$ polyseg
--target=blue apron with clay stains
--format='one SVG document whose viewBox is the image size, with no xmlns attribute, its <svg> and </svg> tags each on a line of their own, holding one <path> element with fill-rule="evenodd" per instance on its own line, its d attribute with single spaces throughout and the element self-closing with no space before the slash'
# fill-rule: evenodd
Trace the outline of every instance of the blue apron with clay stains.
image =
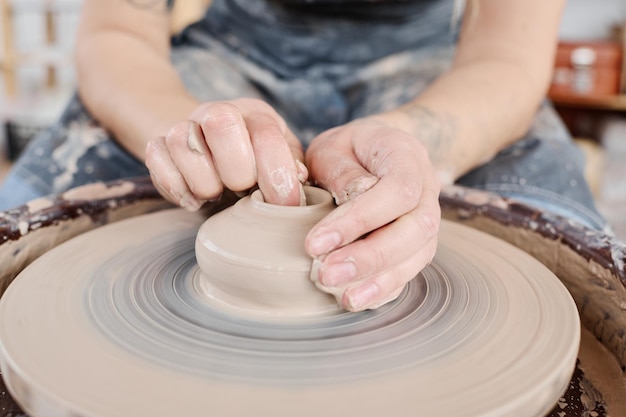
<svg viewBox="0 0 626 417">
<path fill-rule="evenodd" d="M 458 32 L 459 3 L 452 0 L 425 0 L 386 3 L 332 2 L 315 3 L 262 0 L 214 0 L 203 19 L 187 28 L 172 39 L 172 61 L 188 90 L 199 99 L 205 101 L 250 97 L 266 100 L 281 114 L 305 146 L 320 132 L 354 119 L 394 108 L 414 98 L 451 65 Z M 496 158 L 459 179 L 459 184 L 492 191 L 571 218 L 593 228 L 602 229 L 606 223 L 597 211 L 583 175 L 584 158 L 553 109 L 546 102 L 539 111 L 531 128 L 524 138 L 498 154 Z M 143 164 L 125 151 L 86 111 L 79 98 L 75 96 L 56 125 L 39 135 L 29 146 L 15 165 L 0 191 L 0 210 L 11 208 L 34 198 L 87 183 L 149 174 Z"/>
</svg>

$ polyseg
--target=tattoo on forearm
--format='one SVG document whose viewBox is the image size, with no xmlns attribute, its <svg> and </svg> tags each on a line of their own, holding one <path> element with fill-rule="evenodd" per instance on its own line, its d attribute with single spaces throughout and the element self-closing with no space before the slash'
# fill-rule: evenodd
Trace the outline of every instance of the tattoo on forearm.
<svg viewBox="0 0 626 417">
<path fill-rule="evenodd" d="M 446 165 L 450 158 L 450 152 L 457 133 L 456 130 L 456 122 L 453 116 L 449 115 L 442 115 L 434 112 L 426 107 L 419 105 L 411 105 L 404 108 L 404 110 L 414 125 L 413 130 L 422 143 L 427 147 L 432 162 L 437 166 Z"/>
</svg>

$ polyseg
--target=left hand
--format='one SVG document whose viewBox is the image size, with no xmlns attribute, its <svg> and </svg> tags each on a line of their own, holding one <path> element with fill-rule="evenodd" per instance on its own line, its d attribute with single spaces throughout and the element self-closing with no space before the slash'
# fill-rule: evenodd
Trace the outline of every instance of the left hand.
<svg viewBox="0 0 626 417">
<path fill-rule="evenodd" d="M 310 230 L 305 242 L 306 251 L 315 259 L 311 278 L 319 288 L 334 295 L 343 308 L 354 311 L 376 308 L 396 298 L 407 283 L 433 259 L 436 250 L 440 216 L 439 195 L 440 185 L 426 149 L 417 138 L 378 119 L 372 117 L 357 120 L 325 132 L 314 139 L 306 153 L 306 163 L 316 183 L 331 192 L 339 206 Z"/>
</svg>

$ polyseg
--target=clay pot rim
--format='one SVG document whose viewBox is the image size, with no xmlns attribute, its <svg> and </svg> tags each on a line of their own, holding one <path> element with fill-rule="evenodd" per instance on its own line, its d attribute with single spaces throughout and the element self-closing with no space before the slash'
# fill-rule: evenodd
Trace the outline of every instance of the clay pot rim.
<svg viewBox="0 0 626 417">
<path fill-rule="evenodd" d="M 250 196 L 250 203 L 255 209 L 275 213 L 278 215 L 300 214 L 317 211 L 319 207 L 324 206 L 333 205 L 334 201 L 332 195 L 327 191 L 321 188 L 305 185 L 303 187 L 306 200 L 306 206 L 285 206 L 267 203 L 264 199 L 262 192 L 258 189 L 253 192 Z"/>
</svg>

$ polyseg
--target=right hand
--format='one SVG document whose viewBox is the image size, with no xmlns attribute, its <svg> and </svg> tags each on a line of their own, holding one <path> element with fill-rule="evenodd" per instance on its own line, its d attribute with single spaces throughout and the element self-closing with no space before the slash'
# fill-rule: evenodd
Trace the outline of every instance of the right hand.
<svg viewBox="0 0 626 417">
<path fill-rule="evenodd" d="M 300 143 L 281 116 L 269 105 L 261 100 L 243 98 L 235 100 L 203 103 L 193 111 L 187 120 L 174 124 L 166 134 L 150 141 L 146 147 L 145 162 L 155 186 L 166 199 L 191 211 L 199 209 L 204 202 L 217 200 L 225 188 L 239 193 L 258 185 L 267 203 L 285 205 L 299 205 L 303 203 L 304 195 L 302 185 L 307 179 L 309 173 L 303 163 L 303 151 Z"/>
</svg>

